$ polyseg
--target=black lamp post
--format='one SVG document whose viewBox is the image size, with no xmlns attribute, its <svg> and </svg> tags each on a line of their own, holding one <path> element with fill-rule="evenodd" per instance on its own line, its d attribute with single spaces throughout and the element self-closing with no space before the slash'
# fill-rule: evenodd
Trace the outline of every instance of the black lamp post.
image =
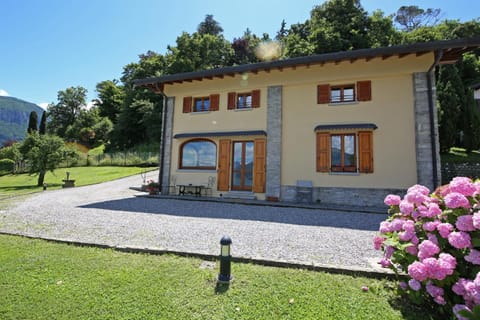
<svg viewBox="0 0 480 320">
<path fill-rule="evenodd" d="M 221 283 L 228 283 L 234 278 L 231 274 L 231 263 L 230 246 L 232 242 L 231 238 L 227 236 L 223 236 L 221 240 L 220 241 L 221 246 L 220 261 L 220 272 L 218 276 L 218 282 Z"/>
</svg>

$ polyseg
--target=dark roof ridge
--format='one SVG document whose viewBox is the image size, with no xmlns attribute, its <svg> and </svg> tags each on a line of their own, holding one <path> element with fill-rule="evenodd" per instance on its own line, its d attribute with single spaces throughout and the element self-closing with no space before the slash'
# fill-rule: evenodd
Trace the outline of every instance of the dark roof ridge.
<svg viewBox="0 0 480 320">
<path fill-rule="evenodd" d="M 397 55 L 416 53 L 425 53 L 438 50 L 457 49 L 456 54 L 460 54 L 475 48 L 480 47 L 480 35 L 479 37 L 423 42 L 376 48 L 368 48 L 345 51 L 326 53 L 300 57 L 289 58 L 287 59 L 224 67 L 198 71 L 180 73 L 143 79 L 134 80 L 134 85 L 138 86 L 176 82 L 228 75 L 240 73 L 304 65 L 330 62 L 353 59 L 372 58 L 382 56 Z"/>
</svg>

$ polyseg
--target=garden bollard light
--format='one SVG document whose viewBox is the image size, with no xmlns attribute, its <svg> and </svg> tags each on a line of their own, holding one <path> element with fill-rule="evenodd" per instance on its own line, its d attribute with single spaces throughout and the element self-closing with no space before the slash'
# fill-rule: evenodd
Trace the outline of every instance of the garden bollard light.
<svg viewBox="0 0 480 320">
<path fill-rule="evenodd" d="M 231 263 L 230 246 L 232 242 L 231 238 L 227 236 L 223 236 L 221 240 L 220 241 L 221 246 L 220 261 L 220 271 L 218 277 L 218 282 L 221 283 L 229 283 L 233 278 L 231 275 Z"/>
<path fill-rule="evenodd" d="M 44 183 L 43 186 L 43 191 L 46 191 L 48 185 L 46 184 L 48 183 Z"/>
</svg>

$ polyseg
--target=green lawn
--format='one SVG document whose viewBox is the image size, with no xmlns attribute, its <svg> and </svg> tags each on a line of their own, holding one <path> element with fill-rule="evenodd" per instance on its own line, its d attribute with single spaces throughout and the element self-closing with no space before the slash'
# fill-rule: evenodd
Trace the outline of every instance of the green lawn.
<svg viewBox="0 0 480 320">
<path fill-rule="evenodd" d="M 448 162 L 457 163 L 480 163 L 480 151 L 473 151 L 469 153 L 465 153 L 465 149 L 453 147 L 454 148 L 451 148 L 449 153 L 447 153 L 441 154 L 441 159 L 442 163 Z"/>
<path fill-rule="evenodd" d="M 48 189 L 60 189 L 63 183 L 62 180 L 66 178 L 66 171 L 70 172 L 70 179 L 75 179 L 75 186 L 81 186 L 99 183 L 141 173 L 146 168 L 136 167 L 103 166 L 99 167 L 82 167 L 60 168 L 55 170 L 54 173 L 48 172 L 45 177 L 45 181 L 48 185 Z M 33 192 L 41 191 L 43 187 L 37 187 L 38 176 L 25 174 L 7 175 L 0 177 L 0 197 L 4 196 L 25 194 Z M 147 170 L 153 170 L 157 168 L 147 168 Z"/>
<path fill-rule="evenodd" d="M 276 268 L 236 263 L 232 264 L 232 273 L 235 278 L 230 287 L 217 288 L 215 278 L 218 273 L 218 264 L 211 268 L 201 268 L 201 259 L 164 255 L 129 254 L 107 249 L 81 247 L 19 237 L 0 235 L 0 319 L 303 319 L 433 319 L 423 311 L 413 308 L 404 301 L 395 300 L 394 288 L 395 282 L 301 270 Z M 364 292 L 361 286 L 368 286 L 369 290 Z"/>
</svg>

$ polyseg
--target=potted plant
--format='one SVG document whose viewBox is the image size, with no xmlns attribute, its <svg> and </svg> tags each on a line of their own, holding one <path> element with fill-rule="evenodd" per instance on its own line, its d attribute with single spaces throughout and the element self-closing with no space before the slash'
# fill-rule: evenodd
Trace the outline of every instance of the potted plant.
<svg viewBox="0 0 480 320">
<path fill-rule="evenodd" d="M 147 186 L 147 190 L 148 190 L 150 195 L 153 195 L 158 194 L 159 190 L 159 183 L 152 180 L 149 180 Z"/>
</svg>

